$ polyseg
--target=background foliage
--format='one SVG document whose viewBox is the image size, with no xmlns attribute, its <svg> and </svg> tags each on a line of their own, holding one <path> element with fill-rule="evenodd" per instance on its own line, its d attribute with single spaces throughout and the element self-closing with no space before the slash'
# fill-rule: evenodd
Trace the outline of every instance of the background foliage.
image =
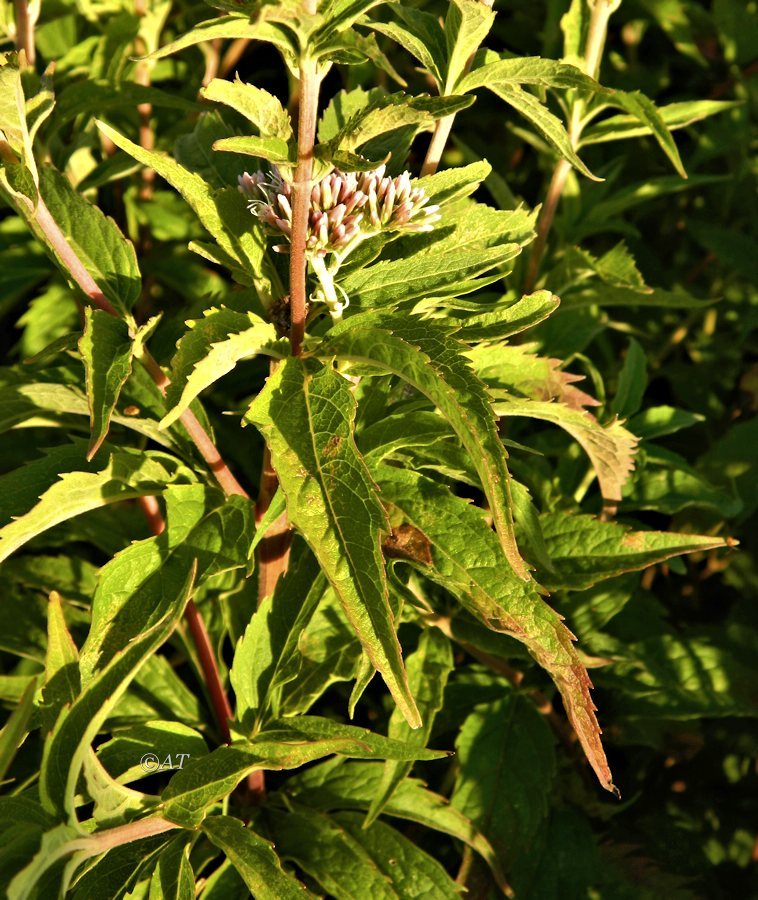
<svg viewBox="0 0 758 900">
<path fill-rule="evenodd" d="M 74 897 L 286 897 L 312 893 L 337 897 L 449 897 L 464 883 L 474 897 L 499 896 L 506 876 L 519 898 L 732 897 L 755 892 L 756 624 L 758 384 L 754 173 L 750 154 L 756 83 L 756 4 L 735 0 L 626 0 L 612 16 L 599 79 L 620 106 L 586 128 L 577 159 L 564 132 L 582 73 L 555 68 L 477 80 L 477 67 L 526 56 L 580 63 L 579 3 L 515 0 L 499 3 L 483 55 L 466 76 L 467 60 L 482 38 L 470 3 L 327 4 L 342 32 L 321 34 L 334 64 L 322 84 L 319 166 L 349 169 L 392 152 L 389 174 L 420 173 L 435 120 L 456 113 L 437 180 L 423 182 L 443 213 L 435 232 L 365 246 L 339 276 L 352 305 L 342 325 L 315 319 L 307 361 L 289 357 L 269 380 L 269 359 L 288 356 L 280 322 L 267 305 L 287 284 L 287 258 L 274 254 L 235 186 L 242 170 L 296 163 L 288 118 L 278 104 L 210 81 L 238 75 L 297 109 L 292 26 L 276 24 L 300 4 L 260 4 L 274 43 L 247 40 L 247 18 L 224 18 L 215 43 L 170 44 L 235 4 L 45 0 L 34 28 L 36 66 L 22 71 L 26 123 L 16 117 L 17 60 L 5 59 L 0 90 L 4 198 L 0 216 L 0 312 L 7 365 L 2 368 L 0 694 L 3 707 L 0 879 L 14 897 L 40 896 L 66 884 Z M 569 657 L 556 620 L 518 644 L 502 610 L 544 609 L 539 595 L 515 580 L 483 509 L 498 515 L 492 429 L 481 383 L 489 388 L 510 455 L 518 545 L 571 631 L 592 678 L 606 752 L 621 801 L 600 790 L 564 712 L 578 686 L 561 682 Z M 284 506 L 281 491 L 258 531 L 249 501 L 220 492 L 178 417 L 188 408 L 213 435 L 236 476 L 256 496 L 267 438 L 294 524 L 312 546 L 314 496 L 334 492 L 334 521 L 313 555 L 296 535 L 289 573 L 260 608 L 251 552 Z M 77 304 L 82 298 L 24 205 L 38 187 L 48 209 L 122 320 Z M 363 508 L 344 507 L 355 534 L 389 528 L 371 483 L 377 482 L 395 528 L 384 548 L 409 690 L 374 573 L 385 571 L 379 550 L 340 537 L 339 479 L 367 491 Z M 226 747 L 184 607 L 193 595 L 234 704 L 233 747 Z M 535 285 L 527 271 L 536 218 L 561 152 L 600 181 L 570 167 Z M 139 363 L 145 342 L 174 382 L 165 400 Z M 145 775 L 140 758 L 189 753 L 189 768 Z M 134 498 L 157 495 L 168 529 L 155 537 Z M 12 3 L 0 2 L 0 51 L 20 42 Z M 433 30 L 457 9 L 472 31 L 452 44 Z M 344 441 L 318 448 L 308 469 L 303 422 Z M 156 817 L 181 827 L 118 839 L 118 830 Z M 372 609 L 368 657 L 347 619 Z M 365 376 L 354 394 L 330 366 L 335 355 L 343 371 Z M 382 115 L 344 128 L 370 102 Z M 635 533 L 597 520 L 604 508 Z M 470 347 L 463 368 L 452 324 Z M 268 769 L 264 804 L 253 776 Z M 395 111 L 379 98 L 404 89 Z M 412 731 L 413 695 L 425 726 Z M 637 90 L 655 102 L 664 120 L 637 98 Z M 452 401 L 435 378 L 457 386 Z"/>
</svg>

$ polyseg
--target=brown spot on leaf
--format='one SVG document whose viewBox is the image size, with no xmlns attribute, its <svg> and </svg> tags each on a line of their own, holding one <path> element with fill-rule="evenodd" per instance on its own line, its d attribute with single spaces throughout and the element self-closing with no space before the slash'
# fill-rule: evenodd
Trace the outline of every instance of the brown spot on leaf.
<svg viewBox="0 0 758 900">
<path fill-rule="evenodd" d="M 391 532 L 383 542 L 383 549 L 386 557 L 396 559 L 403 559 L 429 566 L 432 566 L 431 544 L 425 534 L 414 526 L 406 523 L 393 528 Z"/>
</svg>

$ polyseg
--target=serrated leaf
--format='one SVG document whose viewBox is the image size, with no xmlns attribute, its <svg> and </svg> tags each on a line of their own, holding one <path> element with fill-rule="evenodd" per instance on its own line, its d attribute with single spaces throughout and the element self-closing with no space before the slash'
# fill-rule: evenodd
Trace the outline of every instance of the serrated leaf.
<svg viewBox="0 0 758 900">
<path fill-rule="evenodd" d="M 189 857 L 191 847 L 189 835 L 183 834 L 172 839 L 166 849 L 161 853 L 150 881 L 148 900 L 195 900 L 195 877 Z"/>
<path fill-rule="evenodd" d="M 291 143 L 276 137 L 240 136 L 233 136 L 215 141 L 212 148 L 216 151 L 230 152 L 264 159 L 278 166 L 293 166 L 296 162 L 296 147 Z"/>
<path fill-rule="evenodd" d="M 512 107 L 531 123 L 557 153 L 568 161 L 580 172 L 593 181 L 603 181 L 590 171 L 577 154 L 567 132 L 562 123 L 537 97 L 514 84 L 500 83 L 489 83 L 484 85 L 507 104 Z"/>
<path fill-rule="evenodd" d="M 40 168 L 40 192 L 53 218 L 76 253 L 107 299 L 121 312 L 128 313 L 141 294 L 141 277 L 133 245 L 123 236 L 115 223 L 75 190 L 67 178 L 48 164 Z M 53 248 L 53 255 L 65 276 L 69 277 L 68 265 L 59 258 Z M 45 236 L 41 235 L 43 242 L 48 246 Z M 35 228 L 32 218 L 30 227 Z"/>
<path fill-rule="evenodd" d="M 504 698 L 478 707 L 464 720 L 456 742 L 457 757 L 460 767 L 450 803 L 478 825 L 491 841 L 500 858 L 510 867 L 517 858 L 529 850 L 536 834 L 548 813 L 556 767 L 553 735 L 545 718 L 526 697 L 512 690 Z"/>
<path fill-rule="evenodd" d="M 444 94 L 457 92 L 459 83 L 467 81 L 462 76 L 469 60 L 477 50 L 491 29 L 495 19 L 495 14 L 490 5 L 479 0 L 454 0 L 450 3 L 444 23 L 444 30 L 447 53 L 447 62 Z M 466 93 L 465 88 L 460 93 Z"/>
<path fill-rule="evenodd" d="M 179 192 L 195 212 L 203 225 L 218 243 L 221 251 L 236 264 L 249 280 L 255 283 L 261 283 L 266 280 L 262 270 L 265 239 L 247 211 L 244 199 L 236 189 L 230 188 L 215 192 L 202 177 L 186 169 L 166 154 L 144 149 L 102 122 L 97 122 L 99 130 L 118 147 L 147 167 L 153 169 Z"/>
<path fill-rule="evenodd" d="M 439 205 L 462 199 L 472 194 L 487 177 L 492 173 L 492 168 L 486 160 L 482 160 L 460 167 L 447 169 L 414 180 L 414 187 L 424 190 L 432 203 Z"/>
<path fill-rule="evenodd" d="M 458 888 L 439 863 L 394 829 L 383 823 L 376 823 L 369 829 L 361 828 L 361 816 L 347 812 L 328 814 L 298 805 L 287 813 L 273 812 L 270 817 L 277 846 L 284 857 L 291 859 L 314 879 L 334 900 L 352 900 L 356 894 L 356 885 L 360 885 L 360 891 L 374 900 L 394 900 L 414 896 L 454 900 L 459 897 Z"/>
<path fill-rule="evenodd" d="M 563 62 L 535 57 L 498 58 L 492 51 L 484 53 L 483 64 L 473 68 L 456 86 L 459 91 L 466 92 L 483 87 L 503 86 L 536 85 L 549 88 L 576 89 L 585 91 L 609 93 L 608 89 L 603 87 L 579 68 Z"/>
<path fill-rule="evenodd" d="M 617 416 L 625 419 L 637 412 L 641 404 L 647 385 L 647 358 L 645 352 L 639 343 L 631 337 L 619 376 L 616 393 L 609 409 Z"/>
<path fill-rule="evenodd" d="M 443 757 L 448 754 L 408 746 L 361 729 L 307 716 L 303 716 L 272 723 L 252 741 L 221 747 L 204 757 L 190 761 L 174 775 L 162 796 L 164 816 L 182 827 L 195 828 L 202 822 L 211 806 L 229 794 L 249 774 L 258 770 L 278 770 L 295 768 L 333 754 L 362 758 L 431 759 Z"/>
<path fill-rule="evenodd" d="M 166 506 L 165 529 L 160 535 L 132 544 L 118 554 L 101 569 L 92 606 L 92 621 L 88 636 L 82 648 L 80 667 L 85 683 L 117 653 L 138 637 L 144 627 L 151 627 L 169 597 L 179 592 L 193 570 L 198 585 L 210 576 L 245 566 L 248 558 L 248 549 L 253 533 L 253 511 L 248 499 L 234 496 L 226 498 L 216 489 L 197 484 L 171 486 L 164 494 Z"/>
<path fill-rule="evenodd" d="M 388 730 L 388 737 L 423 747 L 430 737 L 436 713 L 442 708 L 445 685 L 453 666 L 453 657 L 449 639 L 436 629 L 428 628 L 422 632 L 417 650 L 406 659 L 409 682 L 423 719 L 423 728 L 411 731 L 402 717 L 395 711 L 391 714 Z M 381 782 L 366 818 L 366 825 L 371 824 L 381 813 L 399 784 L 410 774 L 412 763 L 402 762 L 387 762 L 385 766 Z"/>
<path fill-rule="evenodd" d="M 566 430 L 582 447 L 589 457 L 595 470 L 604 501 L 612 508 L 621 500 L 623 488 L 634 466 L 634 455 L 638 439 L 616 419 L 603 427 L 590 413 L 574 409 L 560 403 L 513 399 L 495 404 L 500 417 L 524 416 L 550 422 Z"/>
<path fill-rule="evenodd" d="M 372 804 L 382 781 L 384 769 L 382 763 L 362 762 L 345 762 L 339 759 L 317 765 L 288 779 L 283 792 L 288 796 L 293 796 L 307 805 L 328 811 L 341 809 L 368 810 Z M 447 799 L 430 791 L 418 779 L 406 778 L 398 786 L 385 805 L 382 814 L 417 823 L 460 840 L 480 854 L 490 867 L 498 883 L 505 888 L 505 883 L 496 854 L 486 838 L 465 815 L 452 807 Z"/>
<path fill-rule="evenodd" d="M 207 754 L 208 750 L 205 740 L 198 731 L 177 721 L 154 720 L 145 723 L 119 729 L 110 740 L 98 746 L 97 750 L 98 758 L 106 770 L 122 785 L 145 778 L 145 770 L 140 761 L 147 752 L 154 754 L 160 761 L 164 761 L 169 757 L 198 758 Z M 171 710 L 178 718 L 185 711 L 175 708 Z"/>
<path fill-rule="evenodd" d="M 219 39 L 242 39 L 272 43 L 285 53 L 295 55 L 296 47 L 286 30 L 274 23 L 265 21 L 251 22 L 248 16 L 240 16 L 234 14 L 203 22 L 186 32 L 178 39 L 158 49 L 147 58 L 153 60 L 157 60 L 198 44 Z"/>
<path fill-rule="evenodd" d="M 106 467 L 102 451 L 89 465 L 84 460 L 84 448 L 80 443 L 50 449 L 45 456 L 0 477 L 0 521 L 7 523 L 0 530 L 0 560 L 4 559 L 36 535 L 64 521 L 107 504 L 150 494 L 161 494 L 176 475 L 175 459 L 165 454 L 124 449 L 108 453 Z"/>
<path fill-rule="evenodd" d="M 671 162 L 680 177 L 687 179 L 687 174 L 682 163 L 677 147 L 667 125 L 654 103 L 646 96 L 639 91 L 630 92 L 616 91 L 606 99 L 608 103 L 624 110 L 648 128 L 655 139 Z"/>
<path fill-rule="evenodd" d="M 230 107 L 245 117 L 257 128 L 262 136 L 278 138 L 286 142 L 292 137 L 292 126 L 290 117 L 278 99 L 268 92 L 250 83 L 242 82 L 237 75 L 233 82 L 215 78 L 201 91 L 203 97 L 207 100 L 218 102 Z"/>
<path fill-rule="evenodd" d="M 297 676 L 301 657 L 298 651 L 298 643 L 314 612 L 326 588 L 326 582 L 313 555 L 302 544 L 300 553 L 283 577 L 279 579 L 272 596 L 265 598 L 256 611 L 236 648 L 230 677 L 236 698 L 236 717 L 246 734 L 258 729 L 267 711 L 278 714 L 279 689 Z"/>
<path fill-rule="evenodd" d="M 550 674 L 562 696 L 570 721 L 601 784 L 608 790 L 614 790 L 590 694 L 591 682 L 573 644 L 573 635 L 563 624 L 559 615 L 542 599 L 534 582 L 523 582 L 510 572 L 500 544 L 485 521 L 483 511 L 454 496 L 442 485 L 411 472 L 382 466 L 376 470 L 383 497 L 401 511 L 405 520 L 427 537 L 431 546 L 432 566 L 416 560 L 413 566 L 454 595 L 468 611 L 492 630 L 507 634 L 524 644 L 537 662 Z"/>
<path fill-rule="evenodd" d="M 396 312 L 391 314 L 367 313 L 349 319 L 331 331 L 321 352 L 335 355 L 339 358 L 376 366 L 397 375 L 414 386 L 436 405 L 448 420 L 471 457 L 489 502 L 502 547 L 513 570 L 522 578 L 529 578 L 515 542 L 506 452 L 499 437 L 490 399 L 482 383 L 476 378 L 461 352 L 462 345 L 450 335 L 445 327 Z"/>
<path fill-rule="evenodd" d="M 443 91 L 447 51 L 443 32 L 437 19 L 433 14 L 414 8 L 405 8 L 398 5 L 395 10 L 404 20 L 404 26 L 391 22 L 371 22 L 371 29 L 388 37 L 416 58 L 433 78 L 439 91 Z"/>
<path fill-rule="evenodd" d="M 133 343 L 126 322 L 103 311 L 86 306 L 84 332 L 77 345 L 85 368 L 87 393 L 90 410 L 91 436 L 87 454 L 89 460 L 95 455 L 107 435 L 111 419 L 122 388 L 131 373 L 133 352 Z"/>
<path fill-rule="evenodd" d="M 709 117 L 740 106 L 740 101 L 699 100 L 671 103 L 657 109 L 663 123 L 670 131 L 686 127 Z M 653 131 L 651 124 L 647 124 L 636 115 L 616 115 L 591 125 L 582 132 L 580 146 L 651 135 Z"/>
<path fill-rule="evenodd" d="M 401 651 L 392 620 L 386 574 L 380 547 L 381 534 L 389 530 L 384 511 L 353 437 L 355 402 L 346 381 L 328 367 L 309 368 L 300 359 L 289 359 L 280 364 L 246 414 L 246 420 L 256 425 L 268 442 L 275 470 L 287 499 L 288 517 L 307 541 L 336 592 L 360 641 L 410 723 L 418 727 L 420 720 L 408 687 Z"/>
<path fill-rule="evenodd" d="M 177 351 L 171 361 L 170 384 L 166 392 L 167 412 L 160 424 L 160 428 L 166 428 L 177 420 L 199 394 L 233 369 L 239 361 L 253 358 L 262 352 L 277 356 L 284 353 L 284 343 L 278 342 L 275 327 L 252 312 L 242 313 L 222 307 L 204 310 L 204 318 L 188 321 L 190 328 L 177 344 Z"/>
<path fill-rule="evenodd" d="M 109 662 L 88 684 L 71 707 L 65 710 L 45 745 L 40 776 L 40 798 L 44 809 L 60 817 L 72 817 L 74 813 L 74 796 L 78 779 L 93 740 L 105 719 L 123 694 L 145 660 L 163 644 L 175 627 L 189 598 L 194 576 L 194 569 L 180 591 L 165 598 L 151 628 L 145 629 L 124 649 L 115 654 Z"/>
<path fill-rule="evenodd" d="M 313 895 L 292 875 L 284 871 L 272 844 L 262 838 L 237 819 L 226 816 L 214 816 L 206 819 L 201 828 L 214 845 L 223 851 L 239 873 L 253 896 L 258 900 L 299 900 Z"/>
<path fill-rule="evenodd" d="M 469 316 L 462 320 L 461 328 L 458 334 L 459 338 L 467 342 L 499 340 L 521 332 L 541 322 L 555 311 L 560 304 L 560 298 L 545 289 L 524 296 L 508 305 L 502 302 L 493 304 L 494 308 L 487 311 Z"/>
<path fill-rule="evenodd" d="M 78 649 L 72 638 L 64 617 L 62 599 L 56 591 L 51 591 L 48 601 L 48 638 L 45 662 L 45 676 L 42 697 L 41 713 L 48 730 L 52 730 L 60 712 L 65 706 L 73 703 L 81 690 Z"/>
<path fill-rule="evenodd" d="M 639 570 L 681 554 L 706 551 L 725 546 L 725 541 L 721 538 L 702 535 L 679 534 L 655 531 L 634 531 L 627 526 L 614 522 L 602 522 L 592 516 L 561 513 L 548 513 L 541 516 L 543 533 L 554 570 L 543 577 L 546 587 L 552 590 L 562 589 L 583 590 L 604 579 L 627 572 Z"/>
</svg>

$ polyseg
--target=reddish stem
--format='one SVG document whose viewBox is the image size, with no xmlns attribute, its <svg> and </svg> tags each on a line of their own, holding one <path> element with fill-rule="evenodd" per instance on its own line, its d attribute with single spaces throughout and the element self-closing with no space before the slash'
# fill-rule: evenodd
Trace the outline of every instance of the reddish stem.
<svg viewBox="0 0 758 900">
<path fill-rule="evenodd" d="M 34 33 L 34 22 L 29 13 L 29 7 L 28 0 L 15 0 L 14 5 L 16 33 L 16 46 L 19 51 L 23 50 L 26 57 L 27 64 L 32 67 L 36 64 L 36 51 Z"/>
</svg>

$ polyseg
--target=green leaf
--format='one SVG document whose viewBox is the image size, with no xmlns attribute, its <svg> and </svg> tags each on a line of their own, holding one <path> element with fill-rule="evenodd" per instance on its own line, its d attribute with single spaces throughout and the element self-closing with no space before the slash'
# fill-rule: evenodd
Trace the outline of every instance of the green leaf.
<svg viewBox="0 0 758 900">
<path fill-rule="evenodd" d="M 599 736 L 600 732 L 590 694 L 591 682 L 573 644 L 573 636 L 563 624 L 559 615 L 543 601 L 534 582 L 523 582 L 510 572 L 501 545 L 485 521 L 483 511 L 453 496 L 445 487 L 412 472 L 381 466 L 375 472 L 386 501 L 402 512 L 404 520 L 424 535 L 430 543 L 432 565 L 421 559 L 413 560 L 414 567 L 454 595 L 467 610 L 492 630 L 509 635 L 524 644 L 534 658 L 550 675 L 560 692 L 569 717 L 587 756 L 603 787 L 614 791 L 611 776 Z"/>
<path fill-rule="evenodd" d="M 627 572 L 643 569 L 677 555 L 694 552 L 702 552 L 725 546 L 725 540 L 717 537 L 650 531 L 634 531 L 627 526 L 614 522 L 602 522 L 591 516 L 555 512 L 541 515 L 543 532 L 554 571 L 543 578 L 549 589 L 567 588 L 578 591 L 587 588 L 604 579 Z"/>
<path fill-rule="evenodd" d="M 429 628 L 422 632 L 417 650 L 408 657 L 407 664 L 410 685 L 423 719 L 423 727 L 413 732 L 395 709 L 391 715 L 388 730 L 388 737 L 418 746 L 424 746 L 430 737 L 436 713 L 443 707 L 443 695 L 448 676 L 453 667 L 453 657 L 449 640 L 437 629 Z M 399 784 L 410 774 L 412 763 L 404 762 L 389 762 L 385 764 L 382 780 L 366 818 L 366 825 L 371 824 L 381 813 Z"/>
<path fill-rule="evenodd" d="M 407 51 L 426 69 L 434 80 L 439 91 L 444 92 L 444 72 L 446 68 L 447 51 L 445 38 L 437 17 L 430 13 L 414 8 L 397 5 L 394 10 L 404 21 L 404 26 L 391 22 L 371 22 L 372 29 L 388 37 Z"/>
<path fill-rule="evenodd" d="M 457 85 L 456 89 L 462 94 L 485 86 L 491 89 L 524 85 L 535 85 L 547 88 L 574 89 L 592 92 L 610 93 L 613 97 L 617 96 L 616 92 L 610 92 L 576 66 L 553 60 L 534 57 L 497 58 L 497 54 L 487 51 L 484 55 L 482 64 L 473 68 Z"/>
<path fill-rule="evenodd" d="M 310 368 L 299 359 L 289 359 L 280 364 L 246 414 L 246 420 L 256 425 L 267 441 L 279 480 L 287 499 L 289 519 L 307 541 L 336 592 L 359 639 L 409 722 L 417 728 L 421 723 L 408 683 L 390 609 L 386 572 L 380 546 L 381 534 L 390 531 L 386 517 L 364 462 L 355 445 L 353 435 L 355 403 L 347 382 L 328 367 Z"/>
<path fill-rule="evenodd" d="M 81 653 L 81 671 L 85 682 L 139 635 L 145 627 L 151 627 L 168 599 L 179 592 L 193 570 L 198 586 L 211 576 L 246 566 L 253 529 L 253 510 L 248 499 L 235 496 L 225 498 L 218 489 L 197 484 L 169 486 L 164 495 L 166 505 L 165 530 L 157 536 L 133 543 L 118 554 L 101 569 L 92 607 L 91 627 Z"/>
<path fill-rule="evenodd" d="M 567 160 L 582 174 L 594 181 L 602 181 L 602 179 L 594 175 L 579 157 L 562 123 L 537 97 L 514 84 L 502 83 L 488 83 L 484 84 L 497 96 L 528 120 L 559 155 Z"/>
<path fill-rule="evenodd" d="M 141 278 L 133 245 L 121 233 L 115 223 L 75 190 L 67 178 L 49 165 L 40 167 L 40 192 L 53 218 L 76 253 L 107 299 L 121 312 L 128 313 L 141 294 Z M 69 277 L 68 266 L 52 247 L 54 256 L 65 276 Z M 40 234 L 42 241 L 47 244 L 46 239 Z"/>
<path fill-rule="evenodd" d="M 313 895 L 294 876 L 284 871 L 277 855 L 270 843 L 245 826 L 237 819 L 226 816 L 214 816 L 206 819 L 203 825 L 203 831 L 214 845 L 223 851 L 244 880 L 252 895 L 258 900 L 299 900 Z"/>
<path fill-rule="evenodd" d="M 194 570 L 179 593 L 168 596 L 154 616 L 154 624 L 140 633 L 126 648 L 116 653 L 106 666 L 91 680 L 71 707 L 67 708 L 59 719 L 53 732 L 45 745 L 40 776 L 40 798 L 44 809 L 60 817 L 74 817 L 74 798 L 77 782 L 92 742 L 109 713 L 123 694 L 145 660 L 161 646 L 173 631 L 189 598 L 194 578 Z"/>
<path fill-rule="evenodd" d="M 197 174 L 187 170 L 168 155 L 142 148 L 102 122 L 97 122 L 99 130 L 118 147 L 147 167 L 153 169 L 182 195 L 195 212 L 203 225 L 218 243 L 220 249 L 241 271 L 250 281 L 260 284 L 266 281 L 262 269 L 265 238 L 254 225 L 254 219 L 247 211 L 244 199 L 236 189 L 228 188 L 214 193 L 207 181 Z"/>
<path fill-rule="evenodd" d="M 699 100 L 672 103 L 657 109 L 663 123 L 670 131 L 687 127 L 706 118 L 740 106 L 740 101 Z M 636 115 L 618 115 L 603 120 L 588 127 L 582 133 L 580 146 L 651 135 L 654 127 Z"/>
<path fill-rule="evenodd" d="M 470 456 L 482 483 L 503 549 L 513 570 L 522 578 L 529 578 L 515 541 L 506 452 L 499 437 L 490 399 L 483 384 L 476 378 L 461 353 L 462 345 L 450 335 L 445 327 L 404 314 L 365 313 L 351 318 L 332 329 L 321 352 L 334 354 L 339 358 L 370 365 L 392 372 L 411 384 L 437 406 L 450 423 Z"/>
<path fill-rule="evenodd" d="M 297 677 L 301 659 L 298 644 L 326 588 L 326 580 L 321 573 L 315 558 L 305 547 L 296 545 L 295 550 L 300 549 L 299 555 L 291 554 L 293 562 L 285 575 L 278 580 L 274 593 L 259 605 L 236 648 L 230 676 L 236 697 L 236 718 L 243 726 L 242 731 L 249 734 L 258 729 L 268 710 L 277 716 L 280 697 L 280 688 Z"/>
<path fill-rule="evenodd" d="M 45 663 L 45 680 L 42 692 L 41 713 L 47 725 L 47 730 L 52 730 L 62 709 L 74 702 L 81 690 L 78 649 L 72 638 L 64 617 L 62 599 L 57 591 L 51 591 L 48 601 L 48 639 Z"/>
<path fill-rule="evenodd" d="M 270 817 L 277 846 L 284 857 L 291 859 L 314 879 L 334 900 L 352 900 L 356 895 L 356 885 L 365 896 L 382 900 L 396 900 L 407 897 L 433 897 L 442 900 L 454 900 L 459 897 L 458 888 L 440 864 L 393 828 L 383 823 L 376 823 L 368 829 L 361 827 L 361 817 L 354 813 L 344 812 L 328 815 L 320 811 L 298 806 L 287 813 L 273 813 Z"/>
<path fill-rule="evenodd" d="M 630 430 L 640 438 L 646 440 L 653 440 L 692 426 L 705 420 L 702 415 L 688 411 L 664 405 L 664 406 L 649 407 L 636 415 L 627 423 Z"/>
<path fill-rule="evenodd" d="M 296 47 L 286 30 L 272 22 L 265 21 L 251 22 L 248 16 L 239 16 L 232 14 L 218 19 L 206 20 L 185 33 L 178 39 L 158 49 L 147 58 L 157 60 L 198 44 L 219 39 L 262 41 L 272 43 L 286 54 L 296 55 Z"/>
<path fill-rule="evenodd" d="M 560 298 L 546 290 L 541 290 L 525 296 L 507 305 L 503 302 L 507 298 L 502 298 L 500 302 L 493 304 L 494 308 L 485 312 L 475 314 L 463 319 L 461 330 L 456 334 L 459 338 L 467 342 L 499 340 L 514 335 L 534 326 L 552 314 L 560 304 Z"/>
<path fill-rule="evenodd" d="M 164 814 L 167 819 L 188 828 L 198 827 L 214 804 L 230 794 L 245 777 L 254 771 L 291 769 L 333 754 L 362 758 L 429 759 L 444 757 L 446 753 L 415 748 L 352 726 L 347 726 L 314 717 L 303 716 L 272 723 L 252 741 L 220 747 L 207 756 L 189 762 L 174 775 L 162 796 Z"/>
<path fill-rule="evenodd" d="M 250 121 L 258 130 L 261 136 L 278 138 L 286 142 L 292 137 L 292 126 L 290 117 L 278 99 L 268 92 L 249 83 L 240 81 L 238 74 L 233 82 L 215 78 L 201 91 L 202 96 L 207 100 L 224 104 L 235 110 Z"/>
<path fill-rule="evenodd" d="M 110 740 L 97 747 L 98 758 L 107 771 L 122 785 L 145 778 L 146 771 L 140 761 L 146 753 L 151 753 L 162 762 L 169 758 L 198 758 L 208 754 L 208 749 L 205 740 L 198 731 L 177 721 L 166 721 L 154 720 L 146 723 L 119 729 Z M 177 717 L 182 715 L 182 710 L 175 708 L 172 711 Z"/>
<path fill-rule="evenodd" d="M 475 53 L 494 24 L 495 14 L 490 5 L 476 0 L 454 0 L 449 5 L 444 24 L 444 31 L 447 50 L 447 67 L 444 94 L 450 94 L 458 90 L 458 84 L 466 81 L 465 77 L 461 79 L 469 59 Z M 465 88 L 460 93 L 466 93 Z"/>
<path fill-rule="evenodd" d="M 640 408 L 647 384 L 647 360 L 645 352 L 639 343 L 633 337 L 630 341 L 618 381 L 617 391 L 610 408 L 616 416 L 625 419 L 637 412 Z"/>
<path fill-rule="evenodd" d="M 252 156 L 258 158 L 264 159 L 278 166 L 294 165 L 296 161 L 296 148 L 293 144 L 276 137 L 237 136 L 216 140 L 213 145 L 215 151 L 229 152 Z"/>
<path fill-rule="evenodd" d="M 24 741 L 28 734 L 30 722 L 35 708 L 35 698 L 39 684 L 38 679 L 34 678 L 27 686 L 18 704 L 8 718 L 0 733 L 0 780 L 4 779 L 13 760 L 19 748 Z"/>
<path fill-rule="evenodd" d="M 171 361 L 170 380 L 166 393 L 167 412 L 161 422 L 161 428 L 166 428 L 177 420 L 199 394 L 233 369 L 239 361 L 253 358 L 263 351 L 277 356 L 285 352 L 285 342 L 278 343 L 275 327 L 252 312 L 242 313 L 225 308 L 212 307 L 204 311 L 204 318 L 188 321 L 189 330 L 177 343 L 177 351 Z"/>
<path fill-rule="evenodd" d="M 86 306 L 84 332 L 77 345 L 85 367 L 87 394 L 90 410 L 91 437 L 86 458 L 91 459 L 97 452 L 107 435 L 111 419 L 122 388 L 131 373 L 133 350 L 133 344 L 126 322 L 100 310 Z"/>
<path fill-rule="evenodd" d="M 507 696 L 490 704 L 479 706 L 464 721 L 456 743 L 457 757 L 460 768 L 450 803 L 478 825 L 491 841 L 500 858 L 510 867 L 516 859 L 529 850 L 540 827 L 548 812 L 556 769 L 554 739 L 546 719 L 524 695 L 510 690 Z"/>
<path fill-rule="evenodd" d="M 631 92 L 616 91 L 606 99 L 608 103 L 624 110 L 640 122 L 648 129 L 681 177 L 686 179 L 687 175 L 674 140 L 661 114 L 653 102 L 639 91 Z"/>
<path fill-rule="evenodd" d="M 492 168 L 488 162 L 483 160 L 464 166 L 448 169 L 419 178 L 414 181 L 414 186 L 423 190 L 429 198 L 431 203 L 439 205 L 464 198 L 475 192 L 481 183 L 485 181 L 492 172 Z"/>
<path fill-rule="evenodd" d="M 152 494 L 161 494 L 169 483 L 177 477 L 178 467 L 175 460 L 166 454 L 125 449 L 109 452 L 107 464 L 103 467 L 102 451 L 89 465 L 84 460 L 85 450 L 81 443 L 54 448 L 43 457 L 0 477 L 0 522 L 7 522 L 0 530 L 0 560 L 4 559 L 36 535 L 83 513 L 114 502 Z"/>
<path fill-rule="evenodd" d="M 380 763 L 348 762 L 338 759 L 311 768 L 288 779 L 284 789 L 285 795 L 294 797 L 306 805 L 330 811 L 343 809 L 368 810 L 373 803 L 384 777 L 384 766 Z M 466 816 L 450 805 L 448 800 L 430 791 L 418 780 L 406 777 L 397 787 L 384 806 L 383 814 L 413 822 L 449 835 L 466 844 L 480 854 L 490 867 L 498 883 L 505 889 L 505 883 L 496 854 L 487 840 Z"/>
<path fill-rule="evenodd" d="M 183 834 L 172 840 L 166 848 L 160 855 L 151 879 L 148 900 L 195 900 L 195 876 L 189 857 L 191 847 L 189 835 Z"/>
<path fill-rule="evenodd" d="M 521 416 L 538 419 L 552 423 L 564 429 L 577 441 L 587 454 L 595 470 L 602 495 L 607 505 L 612 508 L 622 499 L 622 490 L 632 470 L 637 438 L 615 420 L 602 427 L 590 413 L 568 407 L 562 403 L 512 399 L 495 405 L 500 417 Z"/>
</svg>

